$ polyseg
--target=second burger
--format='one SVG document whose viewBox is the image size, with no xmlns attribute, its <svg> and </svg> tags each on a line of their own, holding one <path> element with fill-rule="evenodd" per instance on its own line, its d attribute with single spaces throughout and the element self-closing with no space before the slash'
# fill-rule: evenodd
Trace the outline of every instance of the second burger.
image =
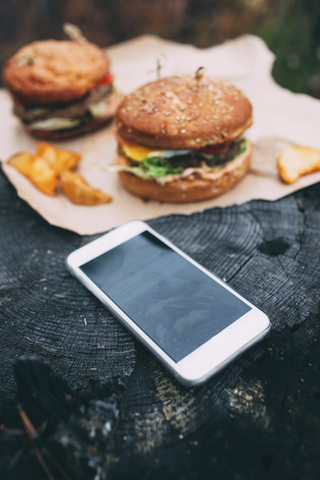
<svg viewBox="0 0 320 480">
<path fill-rule="evenodd" d="M 82 43 L 71 41 L 43 40 L 34 42 L 21 48 L 5 65 L 3 75 L 5 84 L 12 95 L 14 103 L 14 112 L 21 120 L 27 131 L 38 138 L 53 139 L 57 140 L 76 136 L 96 129 L 106 124 L 114 115 L 120 100 L 113 84 L 113 76 L 110 70 L 110 60 L 104 51 L 97 46 L 84 40 Z"/>
</svg>

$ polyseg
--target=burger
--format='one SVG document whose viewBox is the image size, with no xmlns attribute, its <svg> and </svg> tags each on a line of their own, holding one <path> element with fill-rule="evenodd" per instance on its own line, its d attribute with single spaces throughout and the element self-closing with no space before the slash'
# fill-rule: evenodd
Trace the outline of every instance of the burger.
<svg viewBox="0 0 320 480">
<path fill-rule="evenodd" d="M 185 202 L 207 199 L 222 194 L 235 185 L 246 173 L 250 166 L 252 143 L 245 138 L 245 133 L 252 123 L 252 107 L 250 102 L 240 90 L 225 80 L 211 78 L 198 73 L 194 75 L 173 76 L 155 81 L 139 88 L 124 98 L 117 111 L 115 125 L 118 144 L 118 155 L 111 169 L 117 171 L 121 182 L 127 190 L 136 195 L 146 198 L 169 202 Z"/>
<path fill-rule="evenodd" d="M 119 103 L 119 97 L 115 91 L 113 83 L 113 76 L 110 70 L 110 60 L 104 51 L 96 45 L 88 42 L 46 40 L 37 41 L 23 47 L 6 63 L 3 74 L 5 84 L 12 95 L 14 103 L 14 112 L 21 120 L 27 131 L 39 138 L 54 139 L 60 139 L 72 137 L 98 128 L 106 124 L 114 115 Z"/>
</svg>

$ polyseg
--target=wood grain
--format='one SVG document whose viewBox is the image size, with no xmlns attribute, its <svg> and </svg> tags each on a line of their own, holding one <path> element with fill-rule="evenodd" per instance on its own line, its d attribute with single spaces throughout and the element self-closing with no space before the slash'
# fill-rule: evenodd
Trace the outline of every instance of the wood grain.
<svg viewBox="0 0 320 480">
<path fill-rule="evenodd" d="M 84 388 L 92 379 L 100 383 L 125 373 L 129 375 L 117 429 L 107 447 L 98 478 L 119 479 L 246 479 L 316 479 L 320 469 L 319 451 L 320 405 L 320 340 L 319 336 L 320 260 L 320 194 L 318 184 L 275 202 L 256 201 L 223 209 L 217 208 L 187 216 L 178 215 L 151 220 L 150 225 L 203 265 L 216 273 L 268 314 L 273 325 L 270 335 L 201 387 L 189 389 L 176 382 L 151 355 L 127 333 L 86 289 L 67 273 L 63 262 L 68 253 L 92 239 L 50 226 L 15 195 L 14 189 L 1 173 L 0 180 L 0 334 L 1 341 L 0 398 L 3 406 L 17 401 L 13 365 L 21 355 L 36 355 L 50 364 L 55 374 L 66 378 L 71 389 Z M 20 461 L 29 466 L 24 479 L 45 479 L 30 449 L 8 474 L 0 460 L 0 478 L 14 479 Z M 69 462 L 65 467 L 72 479 L 90 478 L 77 469 L 77 463 Z M 10 419 L 0 407 L 0 424 Z M 0 449 L 5 440 L 0 431 Z"/>
</svg>

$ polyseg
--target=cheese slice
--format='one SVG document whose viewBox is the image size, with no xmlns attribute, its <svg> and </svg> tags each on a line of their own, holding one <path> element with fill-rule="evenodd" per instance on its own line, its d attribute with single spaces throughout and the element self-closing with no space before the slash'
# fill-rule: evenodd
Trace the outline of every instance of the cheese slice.
<svg viewBox="0 0 320 480">
<path fill-rule="evenodd" d="M 123 151 L 126 156 L 131 159 L 137 161 L 141 161 L 154 151 L 154 149 L 150 149 L 150 148 L 134 144 L 125 144 L 121 145 Z"/>
<path fill-rule="evenodd" d="M 153 157 L 158 156 L 156 157 L 170 158 L 176 156 L 184 155 L 190 152 L 192 150 L 168 150 L 160 149 L 156 150 L 136 144 L 122 144 L 121 146 L 124 153 L 127 157 L 140 163 L 144 158 L 149 157 Z"/>
</svg>

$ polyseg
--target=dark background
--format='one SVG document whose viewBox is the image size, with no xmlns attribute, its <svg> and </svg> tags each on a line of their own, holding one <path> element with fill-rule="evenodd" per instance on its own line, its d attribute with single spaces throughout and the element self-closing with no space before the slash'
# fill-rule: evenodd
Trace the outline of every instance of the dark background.
<svg viewBox="0 0 320 480">
<path fill-rule="evenodd" d="M 88 39 L 102 47 L 106 47 L 146 33 L 150 33 L 181 42 L 194 44 L 199 47 L 208 47 L 246 33 L 256 34 L 264 39 L 276 56 L 273 73 L 274 77 L 279 84 L 296 92 L 308 93 L 320 99 L 320 0 L 91 0 L 0 0 L 0 67 L 20 47 L 34 40 L 50 38 L 59 39 L 65 38 L 61 27 L 64 22 L 70 22 L 78 25 Z"/>
</svg>

